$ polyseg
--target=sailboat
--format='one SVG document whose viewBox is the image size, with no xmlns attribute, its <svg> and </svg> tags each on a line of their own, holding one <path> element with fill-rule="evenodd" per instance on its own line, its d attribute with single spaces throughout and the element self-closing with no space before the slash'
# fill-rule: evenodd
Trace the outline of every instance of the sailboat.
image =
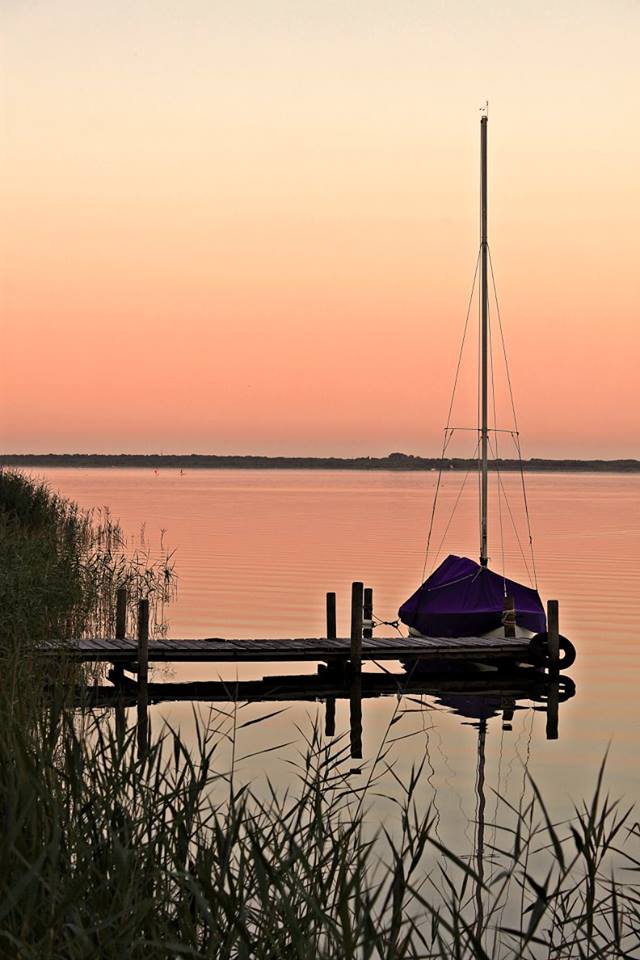
<svg viewBox="0 0 640 960">
<path fill-rule="evenodd" d="M 413 635 L 432 637 L 485 637 L 498 635 L 505 629 L 505 609 L 509 610 L 511 636 L 530 638 L 547 630 L 545 611 L 537 589 L 514 581 L 489 567 L 488 541 L 489 468 L 490 433 L 489 422 L 489 358 L 490 344 L 489 313 L 489 251 L 487 221 L 487 146 L 488 116 L 485 108 L 481 120 L 481 200 L 479 265 L 480 329 L 478 460 L 480 495 L 480 539 L 479 562 L 466 557 L 449 555 L 399 608 L 399 617 Z M 447 426 L 443 456 L 446 448 Z"/>
</svg>

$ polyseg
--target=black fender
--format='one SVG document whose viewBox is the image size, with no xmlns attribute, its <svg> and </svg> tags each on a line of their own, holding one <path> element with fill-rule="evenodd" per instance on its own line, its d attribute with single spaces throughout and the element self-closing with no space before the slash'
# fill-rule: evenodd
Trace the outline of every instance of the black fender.
<svg viewBox="0 0 640 960">
<path fill-rule="evenodd" d="M 548 663 L 549 659 L 548 640 L 548 632 L 541 632 L 532 637 L 529 643 L 529 649 L 534 659 L 544 661 Z M 566 669 L 572 666 L 576 658 L 576 650 L 572 643 L 563 635 L 559 635 L 559 652 L 558 669 Z"/>
</svg>

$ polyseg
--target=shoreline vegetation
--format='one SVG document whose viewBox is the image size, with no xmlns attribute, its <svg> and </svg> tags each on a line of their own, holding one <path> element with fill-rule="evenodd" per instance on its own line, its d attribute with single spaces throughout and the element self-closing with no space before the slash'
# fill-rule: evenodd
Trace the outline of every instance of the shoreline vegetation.
<svg viewBox="0 0 640 960">
<path fill-rule="evenodd" d="M 324 740 L 316 725 L 299 732 L 296 785 L 284 791 L 269 780 L 265 792 L 242 782 L 242 761 L 263 752 L 268 769 L 275 746 L 255 753 L 252 724 L 269 721 L 271 714 L 247 720 L 242 706 L 195 715 L 196 736 L 189 743 L 177 728 L 158 724 L 141 746 L 133 710 L 121 729 L 105 711 L 74 707 L 76 692 L 91 681 L 91 674 L 61 662 L 42 668 L 35 645 L 64 631 L 113 630 L 115 591 L 122 583 L 151 601 L 157 626 L 171 597 L 171 558 L 154 565 L 145 557 L 126 557 L 117 524 L 89 514 L 18 473 L 0 470 L 0 605 L 5 612 L 0 625 L 0 955 L 8 960 L 165 960 L 172 958 L 223 960 L 432 960 L 543 960 L 634 957 L 640 944 L 639 823 L 635 809 L 608 797 L 601 767 L 590 800 L 576 805 L 568 819 L 556 820 L 533 781 L 524 779 L 520 804 L 499 801 L 494 841 L 479 858 L 463 839 L 454 851 L 438 840 L 438 812 L 422 800 L 428 757 L 419 760 L 404 784 L 393 771 L 397 723 L 416 710 L 398 698 L 377 752 L 352 778 L 352 762 L 343 739 Z M 394 801 L 396 813 L 376 828 L 371 815 L 373 798 L 381 793 Z"/>
<path fill-rule="evenodd" d="M 477 460 L 467 458 L 429 458 L 396 452 L 384 457 L 308 457 L 240 455 L 176 454 L 0 454 L 0 467 L 24 467 L 28 468 L 75 467 L 79 468 L 104 467 L 124 468 L 221 469 L 348 470 L 391 471 L 432 471 L 440 468 L 465 471 L 475 467 Z M 489 469 L 507 472 L 523 470 L 528 472 L 627 473 L 640 473 L 640 459 L 591 460 L 530 458 L 526 460 L 509 459 L 489 460 Z"/>
</svg>

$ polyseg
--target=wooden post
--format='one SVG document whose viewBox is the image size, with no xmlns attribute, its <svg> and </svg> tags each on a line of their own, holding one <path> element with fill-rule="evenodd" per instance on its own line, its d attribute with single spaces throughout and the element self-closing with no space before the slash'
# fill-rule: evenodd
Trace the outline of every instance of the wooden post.
<svg viewBox="0 0 640 960">
<path fill-rule="evenodd" d="M 336 596 L 335 592 L 327 592 L 326 597 L 326 621 L 327 639 L 335 639 L 337 636 L 336 613 Z"/>
<path fill-rule="evenodd" d="M 363 615 L 364 621 L 371 622 L 373 617 L 373 588 L 364 588 Z M 372 636 L 372 627 L 367 625 L 363 630 L 363 637 L 369 640 Z"/>
<path fill-rule="evenodd" d="M 502 623 L 504 627 L 504 634 L 505 638 L 515 638 L 516 634 L 516 619 L 515 602 L 513 596 L 504 596 Z"/>
<path fill-rule="evenodd" d="M 549 663 L 549 674 L 558 675 L 559 657 L 559 604 L 557 600 L 549 600 L 547 604 L 547 628 Z"/>
<path fill-rule="evenodd" d="M 116 591 L 116 610 L 115 633 L 116 639 L 124 639 L 126 634 L 127 593 L 126 588 L 122 587 Z"/>
<path fill-rule="evenodd" d="M 115 719 L 116 737 L 119 744 L 124 742 L 126 726 L 122 681 L 124 677 L 124 670 L 122 664 L 115 662 L 113 666 L 112 681 L 118 690 L 115 708 Z M 126 634 L 127 594 L 126 588 L 122 587 L 116 591 L 116 602 L 115 635 L 116 639 L 124 639 Z"/>
<path fill-rule="evenodd" d="M 350 651 L 351 661 L 350 706 L 350 735 L 351 757 L 355 759 L 362 759 L 362 688 L 361 674 L 362 652 L 363 618 L 363 600 L 364 588 L 362 582 L 352 582 L 351 616 L 351 647 Z"/>
<path fill-rule="evenodd" d="M 326 597 L 326 635 L 328 640 L 334 640 L 337 636 L 336 595 L 334 592 L 327 592 Z M 329 673 L 344 678 L 346 661 L 345 657 L 327 655 L 325 662 L 318 665 L 318 674 L 324 674 Z"/>
<path fill-rule="evenodd" d="M 351 610 L 351 633 L 350 637 L 351 641 L 350 653 L 352 673 L 355 675 L 361 672 L 363 621 L 363 592 L 364 590 L 362 582 L 353 582 L 352 587 Z"/>
<path fill-rule="evenodd" d="M 127 592 L 126 588 L 122 587 L 117 590 L 116 595 L 115 639 L 125 639 L 126 633 L 127 597 Z M 113 662 L 113 681 L 116 685 L 121 682 L 124 676 L 124 670 L 121 663 Z"/>
<path fill-rule="evenodd" d="M 138 606 L 138 626 L 137 634 L 138 644 L 138 698 L 137 702 L 138 724 L 138 755 L 141 759 L 146 753 L 148 745 L 148 651 L 149 629 L 149 599 L 140 599 Z"/>
<path fill-rule="evenodd" d="M 336 596 L 335 592 L 327 592 L 326 597 L 326 630 L 328 639 L 335 639 L 337 635 L 336 604 Z M 331 738 L 335 736 L 335 716 L 336 704 L 335 697 L 327 697 L 325 705 L 325 736 Z M 328 669 L 336 668 L 336 659 L 328 661 Z"/>
</svg>

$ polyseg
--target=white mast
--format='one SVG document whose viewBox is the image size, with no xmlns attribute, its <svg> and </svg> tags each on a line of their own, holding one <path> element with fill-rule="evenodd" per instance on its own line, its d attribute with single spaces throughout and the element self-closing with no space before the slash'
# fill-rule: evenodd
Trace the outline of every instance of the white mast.
<svg viewBox="0 0 640 960">
<path fill-rule="evenodd" d="M 480 445 L 481 469 L 480 564 L 484 567 L 488 565 L 487 544 L 488 482 L 488 321 L 488 251 L 487 228 L 487 139 L 488 117 L 485 113 L 481 118 L 481 284 L 480 288 L 481 308 L 481 428 Z"/>
</svg>

